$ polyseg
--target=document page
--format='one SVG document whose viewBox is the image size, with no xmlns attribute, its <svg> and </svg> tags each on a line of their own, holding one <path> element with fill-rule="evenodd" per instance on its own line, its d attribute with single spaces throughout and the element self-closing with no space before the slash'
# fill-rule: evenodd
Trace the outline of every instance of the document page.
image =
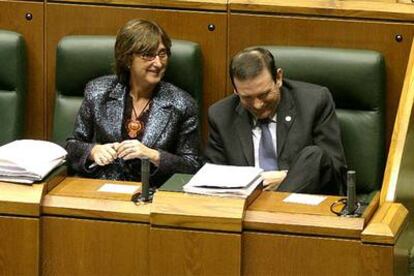
<svg viewBox="0 0 414 276">
<path fill-rule="evenodd" d="M 187 185 L 195 187 L 204 187 L 233 188 L 241 188 L 249 186 L 253 182 L 258 178 L 259 178 L 262 171 L 262 169 L 253 167 L 245 166 L 236 166 L 218 165 L 214 164 L 206 163 L 193 177 Z"/>
</svg>

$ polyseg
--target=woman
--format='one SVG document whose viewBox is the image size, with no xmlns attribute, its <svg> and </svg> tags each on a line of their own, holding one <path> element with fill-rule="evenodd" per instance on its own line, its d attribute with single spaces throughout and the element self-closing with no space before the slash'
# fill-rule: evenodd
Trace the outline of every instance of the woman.
<svg viewBox="0 0 414 276">
<path fill-rule="evenodd" d="M 76 120 L 73 136 L 67 141 L 68 160 L 72 168 L 80 175 L 99 178 L 140 181 L 140 159 L 149 158 L 151 165 L 151 186 L 159 186 L 174 173 L 193 173 L 200 167 L 198 109 L 194 100 L 185 92 L 172 84 L 162 81 L 170 56 L 171 40 L 162 28 L 153 22 L 142 20 L 131 20 L 118 31 L 115 46 L 115 69 L 116 75 L 100 77 L 88 83 L 85 89 L 85 96 Z"/>
</svg>

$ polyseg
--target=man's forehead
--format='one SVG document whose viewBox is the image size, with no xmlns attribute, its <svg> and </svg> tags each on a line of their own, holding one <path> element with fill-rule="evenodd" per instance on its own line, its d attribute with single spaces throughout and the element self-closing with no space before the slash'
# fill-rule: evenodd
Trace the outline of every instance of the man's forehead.
<svg viewBox="0 0 414 276">
<path fill-rule="evenodd" d="M 272 86 L 274 81 L 272 77 L 268 71 L 267 74 L 262 74 L 262 73 L 255 77 L 248 79 L 244 80 L 240 80 L 236 78 L 234 79 L 234 83 L 238 92 L 241 93 L 253 93 L 256 91 L 257 93 L 264 92 Z"/>
</svg>

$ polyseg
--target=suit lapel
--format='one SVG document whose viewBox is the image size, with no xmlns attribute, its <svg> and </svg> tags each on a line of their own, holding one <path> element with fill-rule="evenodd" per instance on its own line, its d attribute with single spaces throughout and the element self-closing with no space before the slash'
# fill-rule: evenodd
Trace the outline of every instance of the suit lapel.
<svg viewBox="0 0 414 276">
<path fill-rule="evenodd" d="M 286 143 L 289 132 L 292 125 L 295 120 L 296 116 L 296 108 L 292 97 L 288 89 L 283 86 L 281 89 L 281 100 L 278 107 L 277 112 L 277 152 L 279 157 L 283 150 Z"/>
<path fill-rule="evenodd" d="M 123 111 L 125 108 L 125 98 L 127 94 L 126 87 L 120 83 L 117 83 L 113 90 L 109 93 L 109 99 L 107 102 L 107 107 L 105 108 L 105 112 L 107 117 L 105 121 L 112 122 L 106 125 L 112 129 L 105 132 L 107 133 L 112 133 L 113 136 L 111 140 L 116 141 L 122 141 L 122 123 L 120 124 L 123 120 Z"/>
<path fill-rule="evenodd" d="M 240 104 L 236 108 L 237 115 L 235 122 L 236 135 L 237 135 L 241 144 L 241 147 L 248 166 L 254 166 L 254 154 L 252 136 L 251 121 L 247 112 Z"/>
<path fill-rule="evenodd" d="M 153 147 L 158 141 L 165 128 L 166 128 L 171 118 L 172 112 L 172 105 L 170 97 L 160 87 L 160 90 L 156 92 L 155 96 L 154 96 L 152 105 L 148 120 L 147 127 L 146 125 L 144 135 L 142 139 L 142 143 L 149 147 Z"/>
</svg>

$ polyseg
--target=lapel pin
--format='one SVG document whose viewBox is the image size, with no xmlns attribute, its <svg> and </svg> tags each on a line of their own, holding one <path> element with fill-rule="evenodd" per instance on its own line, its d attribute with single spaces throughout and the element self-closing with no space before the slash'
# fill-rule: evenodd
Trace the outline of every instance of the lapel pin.
<svg viewBox="0 0 414 276">
<path fill-rule="evenodd" d="M 292 117 L 290 116 L 286 116 L 285 119 L 288 123 L 289 122 L 292 120 Z"/>
</svg>

